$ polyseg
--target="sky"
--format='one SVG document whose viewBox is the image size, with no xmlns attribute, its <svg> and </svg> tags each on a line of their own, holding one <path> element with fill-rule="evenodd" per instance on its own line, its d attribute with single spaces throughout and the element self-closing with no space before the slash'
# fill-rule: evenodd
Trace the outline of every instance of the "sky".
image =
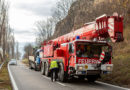
<svg viewBox="0 0 130 90">
<path fill-rule="evenodd" d="M 15 41 L 18 41 L 19 43 L 20 51 L 24 52 L 22 50 L 25 44 L 30 43 L 34 43 L 35 41 L 36 36 L 36 32 L 35 27 L 36 21 L 45 20 L 49 17 L 51 16 L 52 9 L 55 5 L 57 0 L 10 0 L 8 1 L 9 5 L 9 22 L 10 26 L 14 31 Z"/>
</svg>

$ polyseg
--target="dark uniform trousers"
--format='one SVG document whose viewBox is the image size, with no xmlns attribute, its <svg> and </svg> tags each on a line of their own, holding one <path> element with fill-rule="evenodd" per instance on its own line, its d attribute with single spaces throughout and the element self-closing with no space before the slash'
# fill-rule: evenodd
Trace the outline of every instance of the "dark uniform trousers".
<svg viewBox="0 0 130 90">
<path fill-rule="evenodd" d="M 58 77 L 58 68 L 52 68 L 51 71 L 51 81 L 56 81 Z"/>
</svg>

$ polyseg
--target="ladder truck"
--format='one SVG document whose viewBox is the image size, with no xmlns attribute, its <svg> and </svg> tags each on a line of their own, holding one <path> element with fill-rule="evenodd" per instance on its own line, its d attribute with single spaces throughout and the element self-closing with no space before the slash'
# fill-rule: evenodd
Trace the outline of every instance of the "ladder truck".
<svg viewBox="0 0 130 90">
<path fill-rule="evenodd" d="M 67 80 L 70 77 L 78 77 L 82 79 L 87 78 L 88 80 L 93 82 L 99 78 L 101 74 L 106 74 L 111 73 L 112 69 L 113 69 L 112 58 L 112 46 L 110 45 L 109 44 L 110 41 L 114 43 L 118 42 L 122 42 L 124 40 L 123 37 L 123 17 L 118 15 L 109 16 L 105 14 L 95 19 L 95 21 L 88 23 L 87 22 L 84 26 L 77 30 L 71 32 L 62 36 L 56 38 L 56 39 L 48 41 L 46 41 L 42 44 L 43 56 L 41 59 L 40 68 L 41 66 L 41 74 L 44 75 L 49 76 L 50 70 L 49 72 L 50 62 L 53 61 L 57 61 L 59 66 L 59 70 L 58 75 L 59 80 L 63 82 Z"/>
</svg>

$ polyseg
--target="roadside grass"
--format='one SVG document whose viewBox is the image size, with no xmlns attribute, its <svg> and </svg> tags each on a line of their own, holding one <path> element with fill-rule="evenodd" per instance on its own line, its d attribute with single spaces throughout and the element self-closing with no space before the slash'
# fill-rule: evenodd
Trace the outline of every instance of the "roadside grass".
<svg viewBox="0 0 130 90">
<path fill-rule="evenodd" d="M 29 66 L 28 59 L 23 59 L 22 62 L 24 64 L 27 66 Z"/>
<path fill-rule="evenodd" d="M 124 31 L 124 42 L 113 44 L 113 54 L 114 60 L 113 58 L 112 62 L 114 65 L 114 67 L 112 73 L 108 75 L 102 75 L 102 78 L 100 79 L 101 81 L 117 85 L 124 87 L 126 87 L 130 88 L 130 26 L 127 26 Z"/>
<path fill-rule="evenodd" d="M 12 90 L 11 84 L 9 76 L 7 67 L 7 63 L 5 63 L 0 71 L 0 90 Z"/>
<path fill-rule="evenodd" d="M 127 55 L 123 55 L 115 57 L 115 59 L 113 61 L 114 67 L 112 73 L 108 75 L 102 75 L 102 76 L 101 80 L 104 82 L 105 82 L 117 85 L 125 87 L 129 87 L 130 89 L 130 56 Z M 128 54 L 130 55 L 130 53 Z"/>
</svg>

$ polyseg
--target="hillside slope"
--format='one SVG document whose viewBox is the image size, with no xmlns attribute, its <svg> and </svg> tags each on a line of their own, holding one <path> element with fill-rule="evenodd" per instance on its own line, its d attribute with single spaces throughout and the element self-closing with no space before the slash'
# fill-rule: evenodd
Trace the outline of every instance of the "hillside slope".
<svg viewBox="0 0 130 90">
<path fill-rule="evenodd" d="M 130 23 L 128 26 L 127 24 L 124 30 L 124 38 L 125 38 L 124 42 L 120 43 L 113 44 L 113 58 L 112 62 L 114 65 L 113 72 L 111 74 L 107 75 L 103 75 L 101 79 L 102 81 L 110 83 L 117 85 L 123 86 L 125 87 L 129 87 L 130 89 Z"/>
<path fill-rule="evenodd" d="M 55 34 L 54 32 L 54 37 L 57 37 L 67 33 L 73 30 L 73 29 L 75 30 L 79 28 L 84 25 L 84 23 L 92 21 L 97 17 L 105 13 L 106 14 L 111 15 L 114 13 L 112 12 L 117 12 L 122 15 L 124 16 L 124 42 L 120 43 L 113 44 L 113 55 L 114 59 L 112 61 L 114 65 L 114 69 L 112 73 L 112 74 L 105 76 L 107 75 L 102 76 L 102 79 L 100 80 L 107 82 L 123 86 L 130 87 L 130 0 L 77 0 L 71 7 L 68 13 L 68 16 L 57 24 L 56 27 Z"/>
<path fill-rule="evenodd" d="M 101 15 L 106 14 L 111 15 L 114 13 L 112 12 L 117 12 L 125 17 L 124 19 L 125 23 L 126 23 L 130 22 L 130 0 L 77 0 L 71 7 L 68 13 L 68 16 L 57 24 L 56 27 L 55 34 L 54 32 L 54 37 L 60 36 L 73 30 L 73 29 L 77 29 L 84 25 L 84 23 L 89 22 L 91 22 L 96 19 L 95 18 L 100 16 Z"/>
</svg>

